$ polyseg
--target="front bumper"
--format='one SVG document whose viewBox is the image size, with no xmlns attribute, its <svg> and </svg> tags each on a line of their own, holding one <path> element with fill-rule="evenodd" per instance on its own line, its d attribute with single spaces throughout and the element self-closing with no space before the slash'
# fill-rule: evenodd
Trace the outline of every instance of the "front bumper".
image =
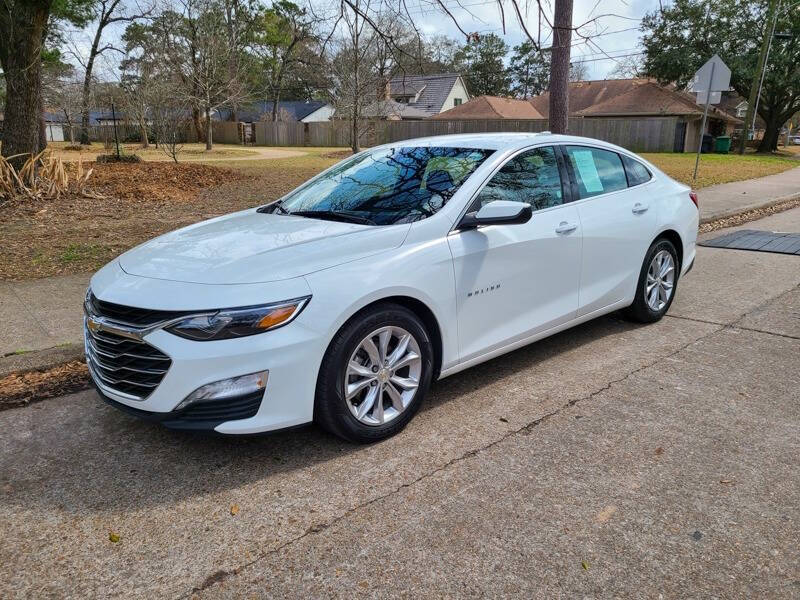
<svg viewBox="0 0 800 600">
<path fill-rule="evenodd" d="M 122 411 L 144 420 L 160 423 L 171 429 L 190 431 L 215 431 L 218 426 L 225 422 L 243 419 L 242 415 L 256 416 L 263 399 L 263 391 L 236 398 L 207 403 L 199 410 L 194 407 L 188 407 L 184 409 L 165 413 L 159 413 L 142 410 L 116 401 L 105 394 L 95 381 L 95 387 L 100 398 L 108 404 Z"/>
<path fill-rule="evenodd" d="M 229 434 L 250 434 L 292 427 L 312 421 L 317 372 L 324 352 L 324 341 L 312 330 L 295 321 L 287 327 L 240 339 L 205 342 L 187 340 L 159 329 L 144 337 L 144 341 L 170 357 L 171 365 L 158 386 L 142 401 L 119 393 L 96 378 L 90 366 L 90 373 L 101 396 L 106 402 L 137 416 L 162 423 L 170 428 L 213 431 Z M 266 389 L 258 394 L 259 398 L 243 397 L 214 401 L 215 408 L 204 405 L 205 415 L 196 415 L 199 404 L 175 411 L 180 402 L 201 386 L 234 377 L 263 370 L 270 371 Z"/>
<path fill-rule="evenodd" d="M 168 356 L 172 362 L 155 389 L 142 400 L 119 392 L 96 381 L 104 398 L 120 408 L 125 407 L 138 416 L 160 421 L 170 426 L 177 425 L 175 409 L 185 398 L 203 385 L 247 374 L 269 370 L 269 379 L 258 409 L 252 416 L 230 420 L 208 419 L 203 428 L 226 434 L 251 434 L 297 426 L 312 421 L 317 374 L 326 348 L 327 323 L 314 321 L 305 311 L 287 326 L 260 334 L 237 339 L 201 342 L 181 338 L 159 328 L 143 336 L 141 340 Z M 126 274 L 113 262 L 92 277 L 91 288 L 100 300 L 135 307 L 146 297 L 153 310 L 201 310 L 210 306 L 254 305 L 273 299 L 298 297 L 310 294 L 309 286 L 303 278 L 262 284 L 242 285 L 205 285 L 137 277 Z"/>
</svg>

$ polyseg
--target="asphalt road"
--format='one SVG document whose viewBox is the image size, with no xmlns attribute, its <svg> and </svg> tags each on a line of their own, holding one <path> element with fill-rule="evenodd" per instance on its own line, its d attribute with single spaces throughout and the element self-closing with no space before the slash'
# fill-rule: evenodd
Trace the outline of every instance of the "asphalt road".
<svg viewBox="0 0 800 600">
<path fill-rule="evenodd" d="M 696 268 L 681 284 L 669 316 L 653 326 L 637 326 L 610 315 L 437 383 L 426 406 L 400 436 L 368 448 L 349 445 L 312 428 L 260 438 L 222 439 L 174 433 L 131 418 L 101 404 L 90 391 L 0 413 L 0 597 L 276 597 L 514 596 L 537 597 L 800 597 L 800 267 L 800 258 L 784 255 L 701 248 Z M 800 208 L 747 226 L 800 232 Z"/>
</svg>

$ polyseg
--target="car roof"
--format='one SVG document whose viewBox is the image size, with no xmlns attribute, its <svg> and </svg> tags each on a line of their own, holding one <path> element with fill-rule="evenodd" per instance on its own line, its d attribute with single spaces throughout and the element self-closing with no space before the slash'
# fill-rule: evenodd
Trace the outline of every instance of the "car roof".
<svg viewBox="0 0 800 600">
<path fill-rule="evenodd" d="M 532 144 L 565 143 L 569 142 L 601 146 L 619 151 L 627 151 L 610 143 L 595 139 L 583 137 L 555 134 L 548 132 L 528 133 L 503 132 L 505 133 L 482 133 L 443 135 L 409 139 L 395 142 L 385 145 L 389 147 L 427 146 L 471 148 L 498 150 L 511 150 L 528 146 Z"/>
</svg>

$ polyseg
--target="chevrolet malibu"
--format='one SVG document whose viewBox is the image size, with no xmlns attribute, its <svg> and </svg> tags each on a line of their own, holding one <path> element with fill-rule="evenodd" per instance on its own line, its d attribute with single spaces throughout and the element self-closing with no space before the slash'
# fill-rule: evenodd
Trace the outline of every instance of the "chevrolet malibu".
<svg viewBox="0 0 800 600">
<path fill-rule="evenodd" d="M 93 275 L 85 300 L 85 350 L 90 373 L 102 398 L 113 406 L 177 429 L 210 430 L 225 434 L 253 434 L 314 422 L 349 441 L 371 443 L 399 432 L 418 410 L 432 382 L 619 308 L 631 318 L 644 323 L 657 321 L 670 309 L 680 277 L 693 267 L 698 221 L 697 197 L 650 163 L 624 149 L 597 140 L 546 134 L 456 135 L 405 141 L 370 149 L 338 163 L 274 203 L 205 221 L 167 234 L 128 251 Z"/>
</svg>

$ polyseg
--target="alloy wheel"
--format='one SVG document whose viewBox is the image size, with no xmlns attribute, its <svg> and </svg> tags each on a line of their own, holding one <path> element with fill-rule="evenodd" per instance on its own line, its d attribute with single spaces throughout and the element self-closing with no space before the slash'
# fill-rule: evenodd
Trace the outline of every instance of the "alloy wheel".
<svg viewBox="0 0 800 600">
<path fill-rule="evenodd" d="M 668 302 L 673 292 L 675 277 L 675 262 L 671 253 L 666 250 L 660 250 L 653 258 L 648 269 L 646 283 L 644 292 L 646 301 L 651 310 L 657 312 L 663 309 Z"/>
<path fill-rule="evenodd" d="M 407 408 L 416 395 L 422 370 L 422 359 L 419 345 L 413 335 L 401 327 L 385 326 L 374 331 L 361 340 L 348 361 L 344 381 L 344 394 L 347 405 L 353 415 L 359 422 L 374 426 L 382 425 L 395 419 Z"/>
</svg>

